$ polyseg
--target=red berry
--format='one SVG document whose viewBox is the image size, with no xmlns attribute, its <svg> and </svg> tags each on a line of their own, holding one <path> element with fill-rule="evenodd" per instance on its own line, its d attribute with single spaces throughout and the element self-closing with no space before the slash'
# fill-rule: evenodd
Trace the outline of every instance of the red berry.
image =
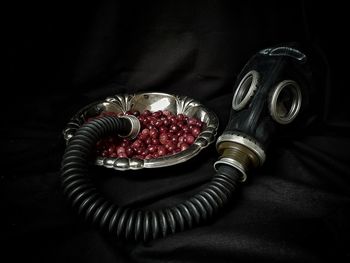
<svg viewBox="0 0 350 263">
<path fill-rule="evenodd" d="M 150 137 L 155 139 L 158 138 L 158 131 L 155 129 L 151 129 L 149 133 L 149 135 Z"/>
<path fill-rule="evenodd" d="M 160 134 L 159 138 L 159 142 L 162 144 L 165 144 L 168 139 L 168 135 L 165 133 L 161 133 L 163 134 Z"/>
<path fill-rule="evenodd" d="M 154 158 L 153 157 L 153 155 L 151 154 L 147 154 L 149 155 L 146 155 L 144 159 L 146 160 Z"/>
<path fill-rule="evenodd" d="M 140 116 L 140 112 L 136 110 L 137 111 L 133 111 L 132 114 L 133 115 L 137 117 Z"/>
<path fill-rule="evenodd" d="M 157 147 L 153 145 L 149 146 L 148 147 L 148 151 L 151 153 L 155 153 L 157 151 Z"/>
<path fill-rule="evenodd" d="M 185 117 L 183 114 L 178 114 L 176 118 L 178 119 L 176 120 L 183 121 Z"/>
<path fill-rule="evenodd" d="M 108 155 L 110 155 L 115 151 L 115 147 L 112 145 L 108 147 L 107 152 L 108 150 Z"/>
<path fill-rule="evenodd" d="M 166 155 L 167 152 L 165 147 L 163 146 L 158 146 L 158 154 L 159 156 L 163 156 Z"/>
<path fill-rule="evenodd" d="M 181 151 L 183 151 L 189 148 L 189 145 L 186 143 L 181 143 L 180 147 Z"/>
<path fill-rule="evenodd" d="M 193 136 L 189 134 L 187 134 L 185 138 L 185 142 L 190 145 L 193 144 L 193 143 L 195 140 L 194 136 Z"/>
<path fill-rule="evenodd" d="M 144 116 L 150 116 L 151 114 L 152 113 L 148 110 L 145 110 L 143 113 Z"/>
<path fill-rule="evenodd" d="M 141 133 L 147 135 L 149 135 L 150 131 L 150 130 L 146 128 L 142 130 Z"/>
<path fill-rule="evenodd" d="M 176 133 L 177 132 L 179 131 L 179 127 L 177 125 L 173 124 L 170 126 L 170 127 L 169 131 L 172 132 Z"/>
<path fill-rule="evenodd" d="M 196 127 L 193 127 L 191 131 L 193 136 L 196 137 L 200 134 L 201 131 L 200 128 Z"/>
<path fill-rule="evenodd" d="M 171 112 L 167 110 L 163 110 L 163 112 L 162 112 L 164 116 L 169 116 L 173 114 Z"/>
<path fill-rule="evenodd" d="M 132 157 L 132 156 L 134 152 L 131 147 L 127 147 L 125 150 L 125 152 L 128 157 Z"/>
<path fill-rule="evenodd" d="M 164 119 L 166 120 L 163 120 L 163 123 L 164 127 L 168 127 L 171 123 L 168 119 Z"/>
<path fill-rule="evenodd" d="M 125 148 L 121 146 L 119 147 L 117 147 L 116 152 L 119 156 L 120 153 L 125 153 Z"/>
<path fill-rule="evenodd" d="M 128 157 L 125 152 L 121 152 L 123 153 L 119 153 L 118 156 L 120 158 L 127 158 Z"/>
</svg>

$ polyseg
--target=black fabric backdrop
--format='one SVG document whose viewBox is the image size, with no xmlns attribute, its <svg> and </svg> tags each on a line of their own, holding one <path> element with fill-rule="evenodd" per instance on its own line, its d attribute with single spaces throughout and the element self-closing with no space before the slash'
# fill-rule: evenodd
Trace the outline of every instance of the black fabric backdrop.
<svg viewBox="0 0 350 263">
<path fill-rule="evenodd" d="M 303 3 L 236 1 L 129 1 L 119 2 L 106 0 L 95 3 L 50 2 L 45 4 L 19 3 L 6 7 L 7 17 L 2 39 L 6 45 L 6 71 L 2 84 L 4 111 L 2 117 L 1 136 L 3 168 L 0 176 L 1 240 L 2 262 L 32 261 L 39 262 L 283 262 L 343 262 L 350 257 L 350 208 L 349 140 L 350 122 L 346 91 L 347 67 L 339 66 L 338 61 L 347 61 L 345 37 L 346 31 L 346 8 L 340 5 Z M 118 93 L 144 91 L 160 91 L 190 96 L 200 101 L 218 114 L 222 131 L 227 121 L 235 78 L 247 60 L 260 49 L 283 42 L 298 41 L 310 49 L 317 91 L 313 98 L 315 118 L 286 137 L 278 138 L 269 151 L 267 162 L 263 167 L 251 172 L 247 183 L 241 185 L 227 209 L 210 224 L 144 244 L 118 242 L 86 224 L 70 209 L 61 194 L 59 178 L 60 162 L 64 147 L 61 131 L 71 116 L 81 107 L 93 101 Z M 95 167 L 92 172 L 99 173 L 101 190 L 121 205 L 146 205 L 157 207 L 173 204 L 195 192 L 213 173 L 212 165 L 217 157 L 215 147 L 211 146 L 187 163 L 169 168 L 132 172 L 118 172 Z"/>
</svg>

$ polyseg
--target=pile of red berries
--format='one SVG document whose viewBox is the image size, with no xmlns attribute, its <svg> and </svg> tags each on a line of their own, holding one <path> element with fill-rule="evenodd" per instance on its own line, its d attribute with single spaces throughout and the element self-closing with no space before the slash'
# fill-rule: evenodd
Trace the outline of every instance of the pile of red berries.
<svg viewBox="0 0 350 263">
<path fill-rule="evenodd" d="M 198 119 L 179 114 L 176 115 L 167 110 L 152 112 L 146 110 L 142 113 L 135 111 L 133 112 L 129 111 L 125 113 L 125 115 L 134 115 L 139 119 L 141 126 L 140 132 L 136 138 L 132 140 L 115 136 L 109 136 L 97 142 L 97 156 L 120 158 L 124 157 L 128 158 L 151 159 L 174 154 L 187 149 L 195 140 L 201 132 L 204 124 Z M 98 117 L 109 116 L 119 116 L 124 114 L 111 112 L 104 112 Z"/>
</svg>

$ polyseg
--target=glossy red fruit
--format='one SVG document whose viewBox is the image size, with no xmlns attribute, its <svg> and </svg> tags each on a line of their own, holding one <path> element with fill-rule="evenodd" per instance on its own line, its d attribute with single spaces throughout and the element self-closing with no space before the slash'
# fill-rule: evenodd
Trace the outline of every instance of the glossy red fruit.
<svg viewBox="0 0 350 263">
<path fill-rule="evenodd" d="M 180 148 L 181 151 L 183 151 L 189 148 L 189 145 L 186 143 L 181 143 Z"/>
<path fill-rule="evenodd" d="M 200 134 L 201 130 L 199 127 L 193 127 L 191 131 L 193 136 L 196 137 Z"/>
</svg>

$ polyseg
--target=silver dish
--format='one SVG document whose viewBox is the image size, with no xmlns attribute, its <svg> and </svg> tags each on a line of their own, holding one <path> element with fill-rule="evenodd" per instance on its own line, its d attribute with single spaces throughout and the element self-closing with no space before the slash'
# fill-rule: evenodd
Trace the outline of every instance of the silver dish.
<svg viewBox="0 0 350 263">
<path fill-rule="evenodd" d="M 184 162 L 195 156 L 204 148 L 211 144 L 215 139 L 218 127 L 218 119 L 216 115 L 205 107 L 199 102 L 188 97 L 168 94 L 164 93 L 153 92 L 151 93 L 127 94 L 109 97 L 102 101 L 98 101 L 85 106 L 74 115 L 65 128 L 63 132 L 64 137 L 67 143 L 74 135 L 76 131 L 87 119 L 98 115 L 105 111 L 120 113 L 132 110 L 137 110 L 141 112 L 147 109 L 152 112 L 160 110 L 168 110 L 175 114 L 183 114 L 200 119 L 205 124 L 202 131 L 191 146 L 187 149 L 176 154 L 153 159 L 144 160 L 133 158 L 125 158 L 97 157 L 94 164 L 118 170 L 133 170 L 145 168 L 154 168 L 170 166 Z"/>
</svg>

